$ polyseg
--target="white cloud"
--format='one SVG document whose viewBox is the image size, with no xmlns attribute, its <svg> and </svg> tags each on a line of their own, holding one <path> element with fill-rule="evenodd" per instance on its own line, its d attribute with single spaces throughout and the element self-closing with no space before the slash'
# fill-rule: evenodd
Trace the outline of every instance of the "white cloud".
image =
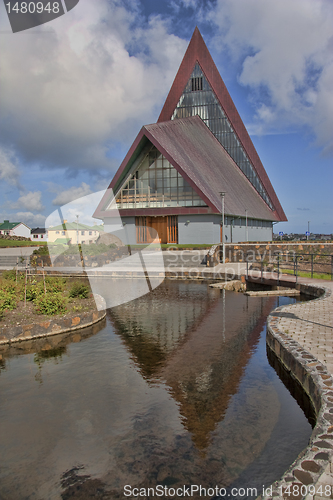
<svg viewBox="0 0 333 500">
<path fill-rule="evenodd" d="M 0 130 L 5 144 L 13 143 L 24 161 L 37 163 L 43 166 L 54 165 L 85 169 L 108 168 L 111 162 L 106 155 L 107 150 L 120 142 L 131 142 L 144 122 L 150 123 L 155 121 L 186 47 L 186 42 L 173 35 L 167 33 L 166 22 L 157 17 L 147 24 L 134 9 L 130 12 L 115 0 L 97 0 L 93 2 L 83 0 L 68 14 L 37 29 L 41 33 L 3 36 L 0 79 L 1 89 L 1 117 Z"/>
<path fill-rule="evenodd" d="M 84 182 L 82 182 L 81 186 L 77 187 L 72 187 L 64 191 L 61 191 L 57 196 L 52 202 L 53 205 L 64 205 L 72 201 L 87 195 L 91 194 L 92 192 L 89 185 Z"/>
<path fill-rule="evenodd" d="M 4 148 L 0 148 L 0 180 L 6 181 L 8 183 L 17 187 L 20 187 L 19 181 L 20 173 L 16 163 L 17 163 L 15 156 L 13 152 L 9 150 Z"/>
<path fill-rule="evenodd" d="M 22 207 L 33 212 L 39 212 L 44 210 L 44 207 L 41 202 L 41 194 L 43 194 L 39 191 L 32 192 L 30 191 L 29 193 L 23 194 L 18 198 L 17 202 L 10 204 L 11 208 L 21 209 Z"/>
<path fill-rule="evenodd" d="M 23 222 L 31 228 L 38 227 L 44 227 L 46 217 L 41 214 L 35 214 L 29 211 L 23 212 L 25 211 L 19 211 L 14 213 L 2 213 L 0 216 L 0 220 L 5 220 L 5 219 L 16 222 Z"/>
<path fill-rule="evenodd" d="M 253 101 L 257 107 L 256 123 L 260 125 L 260 130 L 265 133 L 275 129 L 287 128 L 291 126 L 308 126 L 314 132 L 318 144 L 328 151 L 333 149 L 332 135 L 333 125 L 333 3 L 329 0 L 292 0 L 282 0 L 278 2 L 271 0 L 218 0 L 216 9 L 210 13 L 210 19 L 219 26 L 219 45 L 224 51 L 227 47 L 233 58 L 242 60 L 242 67 L 239 79 L 241 84 L 251 87 Z"/>
</svg>

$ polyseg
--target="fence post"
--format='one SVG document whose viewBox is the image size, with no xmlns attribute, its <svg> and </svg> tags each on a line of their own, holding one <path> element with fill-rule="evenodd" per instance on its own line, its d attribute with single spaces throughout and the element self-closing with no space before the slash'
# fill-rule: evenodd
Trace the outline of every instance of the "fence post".
<svg viewBox="0 0 333 500">
<path fill-rule="evenodd" d="M 298 282 L 298 263 L 297 259 L 298 257 L 296 254 L 296 269 L 295 273 L 296 279 L 296 285 Z"/>
<path fill-rule="evenodd" d="M 313 259 L 314 255 L 312 253 L 311 255 L 311 278 L 313 278 Z"/>
<path fill-rule="evenodd" d="M 263 256 L 261 259 L 261 284 L 263 281 Z"/>
<path fill-rule="evenodd" d="M 279 274 L 280 258 L 280 254 L 278 254 L 277 261 L 278 266 L 277 269 L 277 275 L 278 273 L 277 280 L 277 286 L 279 286 Z"/>
<path fill-rule="evenodd" d="M 331 255 L 331 282 L 333 279 L 333 255 Z"/>
</svg>

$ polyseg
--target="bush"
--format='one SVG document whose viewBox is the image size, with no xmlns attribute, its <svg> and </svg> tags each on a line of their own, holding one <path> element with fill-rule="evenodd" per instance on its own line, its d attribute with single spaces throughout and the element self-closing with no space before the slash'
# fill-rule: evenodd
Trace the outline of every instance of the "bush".
<svg viewBox="0 0 333 500">
<path fill-rule="evenodd" d="M 12 310 L 16 308 L 17 306 L 17 298 L 14 294 L 6 293 L 2 292 L 0 296 L 0 311 Z"/>
<path fill-rule="evenodd" d="M 42 281 L 37 282 L 29 283 L 28 283 L 26 291 L 26 300 L 29 301 L 33 301 L 40 295 L 45 295 L 44 289 L 44 285 Z M 21 300 L 24 300 L 24 287 L 21 292 Z"/>
<path fill-rule="evenodd" d="M 8 280 L 4 280 L 0 279 L 0 299 L 3 295 L 7 295 L 7 294 L 15 296 L 19 296 L 21 292 L 22 286 L 22 282 L 20 282 L 16 283 L 16 281 Z"/>
<path fill-rule="evenodd" d="M 44 245 L 33 251 L 33 255 L 43 256 L 48 255 L 49 255 L 49 250 L 47 245 Z"/>
<path fill-rule="evenodd" d="M 16 281 L 16 270 L 14 269 L 6 271 L 5 270 L 2 274 L 3 281 L 4 280 Z"/>
<path fill-rule="evenodd" d="M 63 292 L 65 287 L 66 281 L 64 278 L 60 278 L 48 276 L 45 278 L 46 288 L 47 292 L 56 293 Z"/>
<path fill-rule="evenodd" d="M 72 298 L 78 298 L 82 299 L 90 297 L 89 296 L 89 287 L 79 282 L 74 282 L 69 292 L 69 297 Z"/>
<path fill-rule="evenodd" d="M 50 315 L 60 314 L 65 312 L 67 308 L 67 299 L 60 293 L 56 293 L 50 294 L 46 295 L 39 295 L 34 299 L 35 306 L 35 310 L 37 314 Z"/>
</svg>

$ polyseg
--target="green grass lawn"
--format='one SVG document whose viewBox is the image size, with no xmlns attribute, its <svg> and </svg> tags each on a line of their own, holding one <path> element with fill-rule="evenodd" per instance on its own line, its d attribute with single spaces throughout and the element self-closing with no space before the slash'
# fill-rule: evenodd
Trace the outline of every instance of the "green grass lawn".
<svg viewBox="0 0 333 500">
<path fill-rule="evenodd" d="M 46 245 L 47 243 L 46 241 L 40 242 L 27 241 L 21 240 L 23 241 L 17 240 L 9 240 L 0 238 L 0 248 L 16 247 L 29 246 L 37 246 Z"/>
<path fill-rule="evenodd" d="M 331 275 L 329 274 L 319 273 L 315 273 L 314 271 L 313 275 L 313 279 L 320 279 L 327 280 L 331 280 Z M 311 272 L 298 271 L 297 275 L 300 277 L 311 278 Z M 280 269 L 280 272 L 286 274 L 290 274 L 294 275 L 294 271 L 290 269 Z"/>
</svg>

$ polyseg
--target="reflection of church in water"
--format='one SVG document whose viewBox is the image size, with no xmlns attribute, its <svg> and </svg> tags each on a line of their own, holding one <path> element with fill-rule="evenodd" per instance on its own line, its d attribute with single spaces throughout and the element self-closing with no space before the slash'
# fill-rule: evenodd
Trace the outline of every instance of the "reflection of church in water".
<svg viewBox="0 0 333 500">
<path fill-rule="evenodd" d="M 209 444 L 210 434 L 219 422 L 223 420 L 231 398 L 237 391 L 246 367 L 257 344 L 264 324 L 274 302 L 274 298 L 253 299 L 242 295 L 209 288 L 207 293 L 207 284 L 184 282 L 175 286 L 175 282 L 169 281 L 164 286 L 137 300 L 108 310 L 108 315 L 117 333 L 123 340 L 142 376 L 150 383 L 162 382 L 166 384 L 172 397 L 178 403 L 183 425 L 191 433 L 194 444 L 198 450 L 204 451 Z M 168 293 L 168 309 L 165 308 L 165 293 Z"/>
</svg>

